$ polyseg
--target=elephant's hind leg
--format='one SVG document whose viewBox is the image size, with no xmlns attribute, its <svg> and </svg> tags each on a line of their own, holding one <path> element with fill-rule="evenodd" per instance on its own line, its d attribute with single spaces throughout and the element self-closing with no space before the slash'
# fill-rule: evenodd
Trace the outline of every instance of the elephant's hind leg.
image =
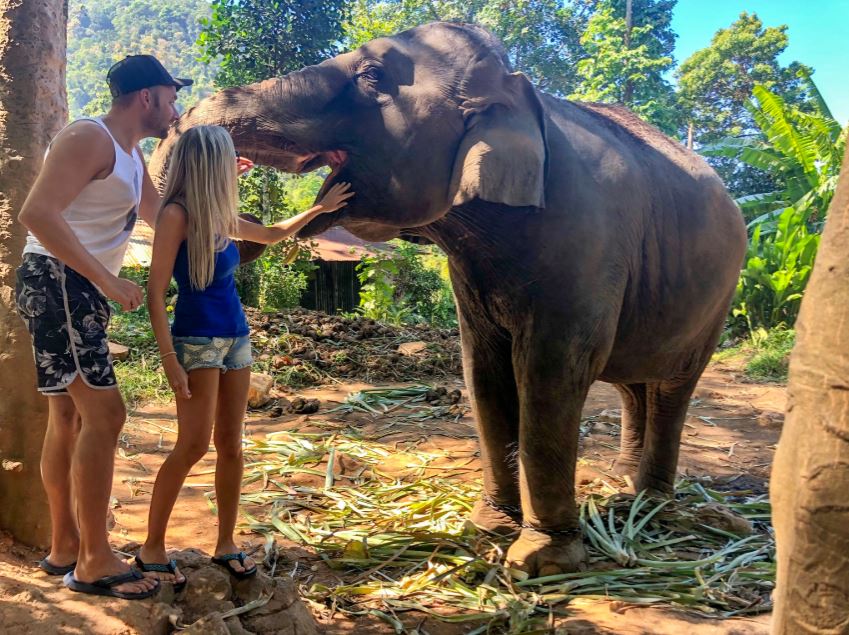
<svg viewBox="0 0 849 635">
<path fill-rule="evenodd" d="M 647 385 L 647 415 L 643 454 L 639 466 L 636 482 L 637 491 L 644 490 L 665 494 L 672 493 L 676 476 L 681 436 L 691 396 L 704 367 L 700 367 L 698 372 L 683 380 L 659 382 Z"/>
<path fill-rule="evenodd" d="M 639 471 L 640 462 L 643 454 L 647 414 L 647 384 L 639 383 L 637 384 L 614 384 L 621 396 L 622 409 L 620 452 L 615 463 L 615 472 L 622 476 L 626 476 L 636 479 Z"/>
</svg>

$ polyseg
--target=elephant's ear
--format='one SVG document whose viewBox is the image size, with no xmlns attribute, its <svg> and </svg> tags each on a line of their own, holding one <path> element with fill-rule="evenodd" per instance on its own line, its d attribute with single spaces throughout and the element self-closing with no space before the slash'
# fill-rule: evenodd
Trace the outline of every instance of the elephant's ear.
<svg viewBox="0 0 849 635">
<path fill-rule="evenodd" d="M 531 206 L 545 208 L 545 188 L 548 154 L 544 111 L 536 91 L 522 73 L 507 73 L 503 66 L 493 64 L 491 59 L 481 61 L 464 87 L 462 104 L 466 131 L 459 148 L 452 175 L 453 205 L 461 205 L 476 197 L 486 201 L 519 207 Z"/>
</svg>

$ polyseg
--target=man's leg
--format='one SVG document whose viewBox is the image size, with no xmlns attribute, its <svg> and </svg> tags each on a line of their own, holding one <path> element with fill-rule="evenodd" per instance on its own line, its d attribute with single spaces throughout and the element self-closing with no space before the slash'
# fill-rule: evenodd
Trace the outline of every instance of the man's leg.
<svg viewBox="0 0 849 635">
<path fill-rule="evenodd" d="M 81 427 L 72 461 L 72 474 L 73 490 L 80 493 L 77 502 L 80 531 L 80 550 L 74 577 L 81 582 L 92 582 L 102 577 L 123 574 L 130 570 L 130 566 L 114 555 L 109 544 L 106 529 L 107 512 L 113 478 L 114 460 L 118 439 L 126 417 L 126 410 L 118 389 L 92 389 L 78 377 L 67 388 L 81 417 Z M 141 592 L 152 588 L 158 583 L 150 578 L 134 582 L 130 582 L 113 587 L 115 591 L 130 593 Z"/>
<path fill-rule="evenodd" d="M 77 559 L 79 549 L 80 539 L 71 484 L 71 462 L 80 428 L 80 417 L 70 396 L 63 394 L 48 397 L 48 424 L 41 456 L 41 471 L 43 483 L 48 499 L 51 518 L 51 551 L 47 558 L 50 564 L 60 567 L 74 563 Z"/>
</svg>

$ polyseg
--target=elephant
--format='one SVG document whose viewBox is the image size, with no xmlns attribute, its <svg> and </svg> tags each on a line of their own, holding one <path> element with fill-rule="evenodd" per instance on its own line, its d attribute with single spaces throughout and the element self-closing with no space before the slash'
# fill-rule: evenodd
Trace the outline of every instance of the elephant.
<svg viewBox="0 0 849 635">
<path fill-rule="evenodd" d="M 537 576 L 579 570 L 587 562 L 575 499 L 575 473 L 582 406 L 594 380 L 613 383 L 623 399 L 621 447 L 614 469 L 632 479 L 637 489 L 668 495 L 674 486 L 682 428 L 693 389 L 720 339 L 747 245 L 742 215 L 713 170 L 702 159 L 621 106 L 571 102 L 541 92 L 521 73 L 513 71 L 502 44 L 485 29 L 471 24 L 435 22 L 372 41 L 355 50 L 284 76 L 215 93 L 184 114 L 153 155 L 150 172 L 161 185 L 174 139 L 192 125 L 213 124 L 228 128 L 242 157 L 298 175 L 325 166 L 331 169 L 321 193 L 336 182 L 350 182 L 356 195 L 342 211 L 318 217 L 301 231 L 309 237 L 339 224 L 366 241 L 405 238 L 435 243 L 446 253 L 457 306 L 465 376 L 479 437 L 484 489 L 470 516 L 484 530 L 514 535 L 506 556 L 507 565 Z"/>
</svg>

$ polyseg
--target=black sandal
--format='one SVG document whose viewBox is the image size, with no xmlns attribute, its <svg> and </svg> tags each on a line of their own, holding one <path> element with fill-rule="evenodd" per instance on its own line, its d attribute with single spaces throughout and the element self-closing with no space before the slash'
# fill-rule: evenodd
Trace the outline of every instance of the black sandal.
<svg viewBox="0 0 849 635">
<path fill-rule="evenodd" d="M 77 563 L 75 561 L 67 565 L 63 565 L 61 566 L 52 564 L 46 557 L 38 563 L 39 568 L 46 572 L 48 574 L 54 576 L 63 576 L 68 573 L 74 571 Z"/>
<path fill-rule="evenodd" d="M 65 585 L 73 591 L 100 596 L 106 596 L 129 600 L 138 600 L 150 597 L 159 592 L 160 584 L 158 580 L 153 588 L 140 592 L 123 592 L 115 591 L 114 587 L 129 582 L 144 580 L 143 574 L 136 569 L 132 569 L 126 573 L 112 576 L 105 576 L 91 583 L 81 582 L 75 578 L 73 572 L 68 572 L 63 579 Z"/>
<path fill-rule="evenodd" d="M 169 562 L 164 564 L 156 563 L 144 563 L 138 555 L 135 555 L 135 562 L 138 568 L 143 572 L 167 573 L 172 575 L 177 576 L 177 563 L 173 558 Z M 181 572 L 183 579 L 180 583 L 172 580 L 163 580 L 156 578 L 161 582 L 168 582 L 173 584 L 175 594 L 180 592 L 187 586 L 187 577 Z"/>
<path fill-rule="evenodd" d="M 211 558 L 212 562 L 227 569 L 231 575 L 240 580 L 254 576 L 257 572 L 256 564 L 250 568 L 243 571 L 238 571 L 231 567 L 229 563 L 234 560 L 238 560 L 241 566 L 245 568 L 245 560 L 248 556 L 242 551 L 235 553 L 230 553 L 219 556 L 215 556 Z"/>
</svg>

